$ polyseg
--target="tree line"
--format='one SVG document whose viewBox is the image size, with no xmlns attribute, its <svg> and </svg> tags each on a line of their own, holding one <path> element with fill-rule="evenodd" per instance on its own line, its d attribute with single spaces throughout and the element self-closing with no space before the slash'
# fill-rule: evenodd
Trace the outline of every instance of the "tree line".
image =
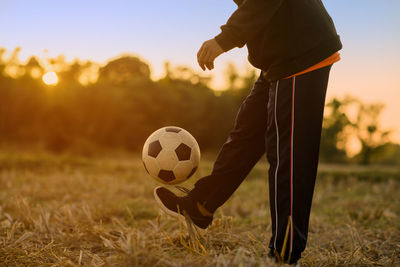
<svg viewBox="0 0 400 267">
<path fill-rule="evenodd" d="M 33 56 L 23 63 L 18 60 L 19 49 L 14 50 L 9 57 L 5 60 L 5 50 L 0 48 L 0 147 L 13 147 L 24 148 L 37 147 L 57 153 L 72 152 L 87 155 L 94 154 L 98 151 L 118 150 L 139 151 L 149 134 L 162 126 L 173 125 L 185 128 L 195 136 L 202 150 L 218 150 L 223 143 L 233 125 L 236 113 L 241 103 L 250 90 L 257 76 L 253 69 L 244 75 L 238 74 L 234 65 L 229 64 L 226 71 L 227 91 L 214 91 L 210 86 L 210 77 L 205 77 L 197 74 L 187 67 L 172 67 L 166 62 L 164 78 L 156 80 L 151 79 L 150 66 L 137 56 L 125 55 L 113 59 L 103 66 L 90 61 L 84 62 L 77 60 L 68 64 L 63 57 L 48 59 L 44 62 Z M 382 130 L 379 124 L 379 114 L 384 106 L 377 104 L 365 104 L 355 99 L 348 98 L 338 99 L 328 100 L 324 122 L 321 146 L 321 160 L 328 162 L 346 162 L 394 164 L 400 163 L 400 146 L 389 141 L 390 132 Z M 50 69 L 56 71 L 60 82 L 54 86 L 46 86 L 41 79 L 42 75 Z M 350 158 L 347 153 L 350 135 L 357 140 L 360 150 L 355 156 Z M 347 113 L 349 106 L 356 107 L 356 115 L 351 118 Z"/>
</svg>

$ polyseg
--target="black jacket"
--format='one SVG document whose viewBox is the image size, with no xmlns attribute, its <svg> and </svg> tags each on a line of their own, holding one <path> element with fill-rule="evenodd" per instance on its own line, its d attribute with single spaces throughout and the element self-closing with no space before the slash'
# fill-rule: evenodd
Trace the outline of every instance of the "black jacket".
<svg viewBox="0 0 400 267">
<path fill-rule="evenodd" d="M 249 54 L 249 60 L 252 65 L 264 71 L 266 79 L 273 81 L 292 75 L 318 63 L 341 49 L 342 45 L 335 29 L 334 23 L 320 0 L 234 0 L 239 6 L 225 25 L 221 26 L 221 33 L 214 38 L 226 52 L 235 47 L 242 47 L 247 44 Z"/>
</svg>

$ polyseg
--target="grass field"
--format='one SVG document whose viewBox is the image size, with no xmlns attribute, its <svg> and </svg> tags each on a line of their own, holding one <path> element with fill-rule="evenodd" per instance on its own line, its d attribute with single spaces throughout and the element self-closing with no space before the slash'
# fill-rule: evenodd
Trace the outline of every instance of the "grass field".
<svg viewBox="0 0 400 267">
<path fill-rule="evenodd" d="M 160 212 L 152 196 L 152 190 L 157 184 L 145 174 L 140 159 L 133 156 L 118 156 L 107 158 L 80 158 L 68 156 L 61 156 L 2 153 L 0 157 L 0 266 L 206 266 L 273 266 L 266 256 L 271 230 L 268 205 L 266 163 L 259 163 L 248 178 L 228 202 L 218 210 L 213 224 L 199 239 L 204 249 L 194 249 L 188 246 L 191 240 L 185 227 Z M 400 264 L 400 168 L 325 166 L 321 164 L 317 182 L 310 225 L 309 243 L 301 261 L 303 266 L 395 266 Z M 191 182 L 210 172 L 212 162 L 203 160 L 200 168 Z"/>
</svg>

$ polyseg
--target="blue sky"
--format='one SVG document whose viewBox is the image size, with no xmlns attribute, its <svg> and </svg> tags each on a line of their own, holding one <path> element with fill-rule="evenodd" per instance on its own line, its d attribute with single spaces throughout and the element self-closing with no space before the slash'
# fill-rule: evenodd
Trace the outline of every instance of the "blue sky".
<svg viewBox="0 0 400 267">
<path fill-rule="evenodd" d="M 56 1 L 42 0 L 0 0 L 0 46 L 11 50 L 17 46 L 22 46 L 21 59 L 33 54 L 43 57 L 43 51 L 47 48 L 49 57 L 64 54 L 70 60 L 75 58 L 88 59 L 103 63 L 108 59 L 124 53 L 138 54 L 152 65 L 155 77 L 162 75 L 162 63 L 167 60 L 174 64 L 184 64 L 200 71 L 196 64 L 196 53 L 202 42 L 218 34 L 220 25 L 224 24 L 231 13 L 235 10 L 236 6 L 231 0 L 132 0 L 94 1 L 60 0 Z M 400 122 L 395 115 L 400 113 L 398 102 L 400 97 L 400 0 L 322 0 L 334 20 L 343 43 L 342 60 L 332 69 L 330 85 L 328 91 L 328 97 L 351 94 L 366 101 L 377 101 L 385 103 L 387 107 L 383 115 L 383 124 L 396 130 L 394 137 L 400 141 Z M 233 61 L 243 72 L 247 67 L 245 49 L 237 49 L 221 56 L 216 63 L 217 68 L 213 72 L 216 87 L 221 87 L 223 83 L 222 75 L 227 61 Z"/>
<path fill-rule="evenodd" d="M 224 23 L 236 7 L 232 0 L 204 0 L 200 1 L 188 0 L 148 0 L 78 1 L 74 0 L 64 1 L 34 0 L 2 0 L 0 6 L 0 46 L 11 48 L 20 45 L 23 49 L 22 56 L 33 53 L 41 55 L 45 47 L 51 56 L 62 53 L 69 58 L 78 57 L 104 61 L 123 52 L 137 53 L 157 66 L 166 59 L 176 63 L 195 66 L 195 57 L 197 50 L 203 41 L 212 37 L 219 32 L 219 26 Z M 399 32 L 400 26 L 400 0 L 348 0 L 344 1 L 332 0 L 325 0 L 324 3 L 334 19 L 346 49 L 362 57 L 366 53 L 377 55 L 377 51 L 391 51 L 399 56 L 400 36 Z M 234 51 L 229 56 L 224 58 L 238 62 L 245 61 L 247 52 L 243 48 L 242 51 Z"/>
</svg>

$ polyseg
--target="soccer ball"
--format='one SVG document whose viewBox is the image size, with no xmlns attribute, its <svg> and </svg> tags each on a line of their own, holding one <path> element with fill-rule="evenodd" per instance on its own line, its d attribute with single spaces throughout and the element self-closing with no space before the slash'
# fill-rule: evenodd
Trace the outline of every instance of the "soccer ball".
<svg viewBox="0 0 400 267">
<path fill-rule="evenodd" d="M 181 183 L 185 181 L 193 175 L 197 169 L 200 159 L 200 151 L 198 143 L 190 133 L 181 128 L 173 126 L 168 126 L 160 129 L 151 134 L 145 142 L 142 153 L 142 159 L 147 173 L 158 181 L 164 184 L 172 185 Z"/>
</svg>

